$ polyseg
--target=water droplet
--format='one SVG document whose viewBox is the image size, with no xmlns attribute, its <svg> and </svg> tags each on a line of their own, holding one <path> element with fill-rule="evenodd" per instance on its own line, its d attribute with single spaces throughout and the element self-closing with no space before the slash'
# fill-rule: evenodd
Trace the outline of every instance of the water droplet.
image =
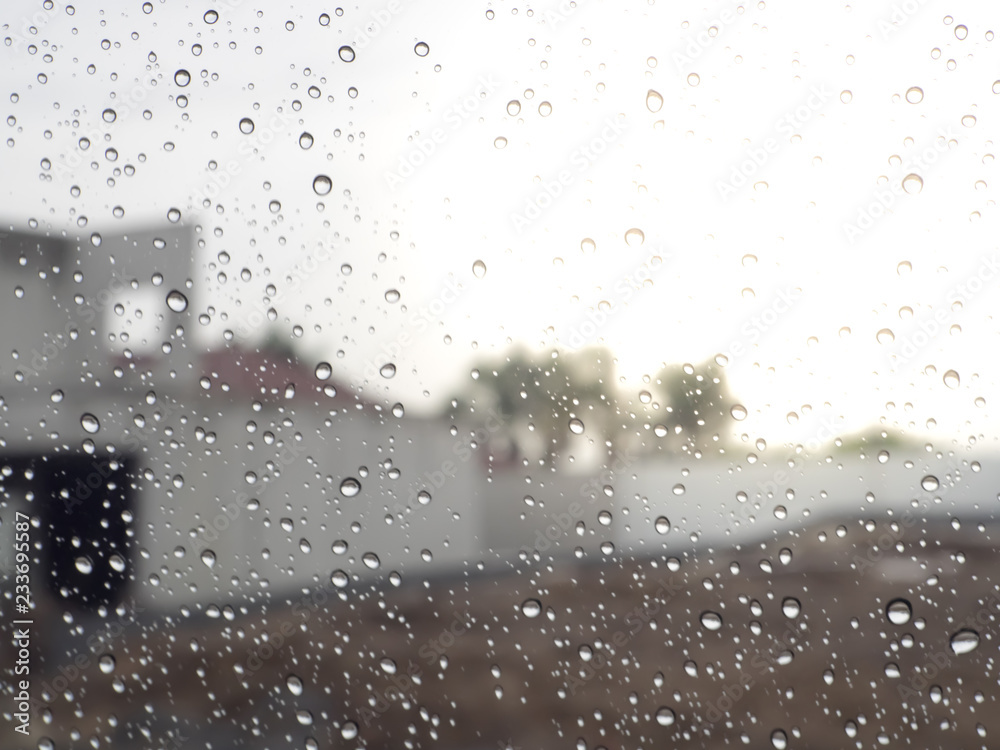
<svg viewBox="0 0 1000 750">
<path fill-rule="evenodd" d="M 507 103 L 506 109 L 509 115 L 514 116 L 518 115 L 520 111 L 521 107 L 519 100 L 512 100 Z"/>
<path fill-rule="evenodd" d="M 978 647 L 980 640 L 979 634 L 973 630 L 963 629 L 952 635 L 949 644 L 953 652 L 957 655 L 965 654 L 975 650 Z"/>
<path fill-rule="evenodd" d="M 585 429 L 585 425 L 580 419 L 576 418 L 569 419 L 569 428 L 572 433 L 577 434 L 582 434 Z"/>
<path fill-rule="evenodd" d="M 181 87 L 185 87 L 190 84 L 191 77 L 190 73 L 184 69 L 180 69 L 175 72 L 174 78 L 175 84 Z"/>
<path fill-rule="evenodd" d="M 339 47 L 338 54 L 341 60 L 348 63 L 355 61 L 355 52 L 353 48 L 347 45 Z"/>
<path fill-rule="evenodd" d="M 374 552 L 366 552 L 362 557 L 363 563 L 370 569 L 378 569 L 381 563 L 379 558 Z"/>
<path fill-rule="evenodd" d="M 884 327 L 877 332 L 876 336 L 878 343 L 884 345 L 891 344 L 894 340 L 894 334 L 892 330 Z"/>
<path fill-rule="evenodd" d="M 966 39 L 968 35 L 968 30 L 967 26 L 961 24 L 955 27 L 954 33 L 956 38 L 960 40 Z"/>
<path fill-rule="evenodd" d="M 387 363 L 380 368 L 379 372 L 382 377 L 386 379 L 390 379 L 394 377 L 396 373 L 396 368 L 395 364 L 391 363 Z"/>
<path fill-rule="evenodd" d="M 887 450 L 880 450 L 877 455 L 877 459 L 879 463 L 884 464 L 888 462 L 890 458 L 890 452 Z"/>
<path fill-rule="evenodd" d="M 126 562 L 124 557 L 116 553 L 110 556 L 109 560 L 109 564 L 112 569 L 117 572 L 124 572 L 126 568 Z"/>
<path fill-rule="evenodd" d="M 746 418 L 748 413 L 745 407 L 741 404 L 737 404 L 731 407 L 731 415 L 735 421 L 742 421 Z"/>
<path fill-rule="evenodd" d="M 217 11 L 214 10 L 210 10 L 204 13 L 203 19 L 205 23 L 210 25 L 214 24 L 218 21 L 219 15 Z"/>
<path fill-rule="evenodd" d="M 213 568 L 216 563 L 216 557 L 215 553 L 211 550 L 206 550 L 202 551 L 201 557 L 201 561 L 209 568 Z"/>
<path fill-rule="evenodd" d="M 630 228 L 625 233 L 625 243 L 631 247 L 636 247 L 641 246 L 644 242 L 644 232 L 638 228 Z"/>
<path fill-rule="evenodd" d="M 902 625 L 908 623 L 912 616 L 912 608 L 909 602 L 904 599 L 898 598 L 889 602 L 886 608 L 886 616 L 891 623 L 897 625 Z"/>
<path fill-rule="evenodd" d="M 473 264 L 472 269 L 473 273 L 476 278 L 482 278 L 486 275 L 487 269 L 486 264 L 481 260 L 477 260 Z"/>
<path fill-rule="evenodd" d="M 346 540 L 340 539 L 334 541 L 331 546 L 331 550 L 334 554 L 339 555 L 346 554 L 349 546 Z"/>
<path fill-rule="evenodd" d="M 188 306 L 188 300 L 184 294 L 177 290 L 173 290 L 166 296 L 166 303 L 169 309 L 178 313 L 185 311 Z"/>
<path fill-rule="evenodd" d="M 707 630 L 714 631 L 718 631 L 723 626 L 723 620 L 720 614 L 712 611 L 706 611 L 701 614 L 700 619 L 701 623 Z"/>
<path fill-rule="evenodd" d="M 90 413 L 84 413 L 81 417 L 81 425 L 85 432 L 89 434 L 96 434 L 100 428 L 100 423 L 96 416 Z"/>
<path fill-rule="evenodd" d="M 685 485 L 681 483 L 676 483 L 672 488 L 672 493 L 676 496 L 683 495 L 686 491 Z"/>
<path fill-rule="evenodd" d="M 782 729 L 775 729 L 771 735 L 771 742 L 775 750 L 785 750 L 787 747 L 787 735 Z"/>
<path fill-rule="evenodd" d="M 918 104 L 923 100 L 924 93 L 920 87 L 911 87 L 906 91 L 905 97 L 907 102 L 913 104 Z"/>
<path fill-rule="evenodd" d="M 663 535 L 668 533 L 670 529 L 670 523 L 668 518 L 664 516 L 659 516 L 655 521 L 655 529 L 659 534 Z"/>
<path fill-rule="evenodd" d="M 346 572 L 338 569 L 331 574 L 331 581 L 334 586 L 338 588 L 345 588 L 349 582 L 349 578 Z"/>
<path fill-rule="evenodd" d="M 293 674 L 286 677 L 286 685 L 289 691 L 295 696 L 301 696 L 303 692 L 303 684 L 301 679 Z"/>
<path fill-rule="evenodd" d="M 954 370 L 947 370 L 943 376 L 943 381 L 946 386 L 952 389 L 958 388 L 960 384 L 960 375 Z"/>
<path fill-rule="evenodd" d="M 308 150 L 313 144 L 314 140 L 312 135 L 308 132 L 303 132 L 299 137 L 299 143 L 300 147 L 304 150 Z"/>
<path fill-rule="evenodd" d="M 115 110 L 108 108 L 102 111 L 102 119 L 107 123 L 111 123 L 115 121 L 117 116 Z"/>
<path fill-rule="evenodd" d="M 916 194 L 921 192 L 923 185 L 923 181 L 921 177 L 913 172 L 903 178 L 902 183 L 903 189 L 909 194 Z"/>
<path fill-rule="evenodd" d="M 106 674 L 110 674 L 114 672 L 116 667 L 116 661 L 113 655 L 109 654 L 104 654 L 99 659 L 99 666 L 102 673 Z"/>
<path fill-rule="evenodd" d="M 676 718 L 675 713 L 670 707 L 660 707 L 656 713 L 656 721 L 661 726 L 669 726 L 674 724 Z"/>
<path fill-rule="evenodd" d="M 659 112 L 663 104 L 663 97 L 656 91 L 651 89 L 647 91 L 646 104 L 648 110 L 653 113 Z"/>
<path fill-rule="evenodd" d="M 498 136 L 494 141 L 494 147 L 499 150 L 504 149 L 507 145 L 508 142 L 506 138 L 502 136 Z"/>
<path fill-rule="evenodd" d="M 392 415 L 398 418 L 402 418 L 405 414 L 405 409 L 402 403 L 396 402 L 392 407 Z"/>
<path fill-rule="evenodd" d="M 239 121 L 239 128 L 242 133 L 248 135 L 252 133 L 255 129 L 255 125 L 252 119 L 245 117 Z"/>
<path fill-rule="evenodd" d="M 538 111 L 541 117 L 545 117 L 549 116 L 552 111 L 552 107 L 551 103 L 547 101 L 542 101 L 538 106 Z"/>
<path fill-rule="evenodd" d="M 925 491 L 932 492 L 937 490 L 940 485 L 938 478 L 932 475 L 926 475 L 921 481 L 921 486 Z"/>
<path fill-rule="evenodd" d="M 313 189 L 316 194 L 322 196 L 329 194 L 332 189 L 332 180 L 326 175 L 321 174 L 315 177 L 312 184 Z"/>
<path fill-rule="evenodd" d="M 690 86 L 695 87 L 700 84 L 700 76 L 696 73 L 690 73 L 687 77 L 687 82 Z"/>
<path fill-rule="evenodd" d="M 94 568 L 91 560 L 84 556 L 82 556 L 75 559 L 75 566 L 77 570 L 84 574 L 90 574 Z"/>
<path fill-rule="evenodd" d="M 361 489 L 361 485 L 359 481 L 352 477 L 348 477 L 341 482 L 340 489 L 341 494 L 345 497 L 354 497 L 358 495 Z"/>
<path fill-rule="evenodd" d="M 321 362 L 316 365 L 315 374 L 316 378 L 322 381 L 328 380 L 332 374 L 332 366 L 326 362 Z"/>
<path fill-rule="evenodd" d="M 521 606 L 521 610 L 524 615 L 529 618 L 536 618 L 541 612 L 541 604 L 539 600 L 535 599 L 526 599 Z"/>
<path fill-rule="evenodd" d="M 414 46 L 414 51 L 416 55 L 422 57 L 426 57 L 429 53 L 429 45 L 423 42 L 419 42 Z"/>
<path fill-rule="evenodd" d="M 785 616 L 791 619 L 794 619 L 798 617 L 801 611 L 801 604 L 796 598 L 788 597 L 782 601 L 782 611 Z"/>
<path fill-rule="evenodd" d="M 852 101 L 853 95 L 850 90 L 843 90 L 840 95 L 840 99 L 843 103 L 847 104 Z"/>
</svg>

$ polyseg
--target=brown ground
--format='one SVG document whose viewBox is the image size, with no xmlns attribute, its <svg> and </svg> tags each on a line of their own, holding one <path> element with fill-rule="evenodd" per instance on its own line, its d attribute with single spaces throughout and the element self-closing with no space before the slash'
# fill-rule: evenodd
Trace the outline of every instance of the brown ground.
<svg viewBox="0 0 1000 750">
<path fill-rule="evenodd" d="M 666 557 L 607 562 L 518 563 L 518 570 L 350 591 L 316 609 L 284 605 L 227 618 L 180 617 L 132 623 L 110 648 L 118 660 L 114 673 L 102 673 L 95 654 L 65 696 L 51 696 L 50 724 L 34 719 L 37 732 L 30 748 L 45 734 L 60 748 L 87 747 L 96 734 L 102 747 L 303 748 L 312 736 L 319 747 L 486 749 L 517 748 L 766 748 L 775 729 L 787 733 L 788 748 L 1000 748 L 997 677 L 996 524 L 918 524 L 892 531 L 884 519 L 870 530 L 850 521 L 842 538 L 832 522 L 748 549 L 680 554 L 677 572 L 669 571 Z M 48 663 L 35 666 L 35 686 L 51 679 L 74 646 L 60 612 L 36 613 L 51 618 L 48 632 L 35 631 Z M 978 614 L 979 648 L 959 656 L 949 648 L 950 636 Z M 886 604 L 897 597 L 909 600 L 914 614 L 909 623 L 897 625 L 886 619 Z M 259 647 L 261 633 L 278 634 L 286 621 L 297 628 L 271 653 Z M 699 619 L 706 609 L 722 614 L 722 629 L 708 631 Z M 800 600 L 802 613 L 792 620 L 781 611 L 786 596 Z M 520 607 L 527 598 L 541 601 L 542 614 L 529 619 Z M 677 717 L 671 726 L 659 726 L 654 715 L 665 706 Z M 901 542 L 905 552 L 870 553 L 880 536 L 885 547 Z M 341 725 L 356 721 L 359 736 L 344 740 Z M 292 674 L 304 684 L 298 697 L 286 685 Z M 399 670 L 390 676 L 379 663 L 393 658 Z M 311 726 L 296 719 L 299 710 L 312 712 Z M 580 655 L 584 645 L 596 654 L 588 664 Z M 401 677 L 408 669 L 419 674 L 419 684 Z M 886 675 L 889 662 L 897 664 L 901 677 Z M 852 740 L 844 726 L 855 722 L 858 736 Z M 742 693 L 735 688 L 741 677 L 752 682 Z M 780 562 L 781 548 L 791 550 L 791 562 Z M 923 683 L 919 671 L 937 672 L 941 672 Z"/>
</svg>

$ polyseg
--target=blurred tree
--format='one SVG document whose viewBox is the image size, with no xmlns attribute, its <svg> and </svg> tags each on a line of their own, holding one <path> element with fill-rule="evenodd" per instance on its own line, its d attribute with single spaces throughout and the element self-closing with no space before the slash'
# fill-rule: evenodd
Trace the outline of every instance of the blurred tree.
<svg viewBox="0 0 1000 750">
<path fill-rule="evenodd" d="M 676 449 L 686 446 L 690 449 L 704 450 L 716 444 L 729 442 L 730 410 L 734 403 L 725 380 L 724 372 L 714 361 L 708 360 L 697 365 L 687 364 L 674 364 L 664 367 L 655 378 L 653 384 L 654 398 L 661 400 L 665 414 L 661 414 L 660 421 L 667 427 L 668 435 L 674 435 L 666 447 Z"/>
<path fill-rule="evenodd" d="M 603 441 L 614 431 L 615 413 L 613 386 L 614 358 L 606 349 L 590 348 L 575 352 L 531 352 L 519 346 L 498 362 L 485 363 L 477 368 L 479 374 L 469 391 L 456 400 L 456 415 L 476 420 L 486 419 L 491 409 L 504 417 L 504 425 L 492 437 L 493 449 L 512 458 L 543 459 L 550 463 L 564 453 L 572 434 L 570 420 L 579 419 L 585 426 L 585 431 L 592 439 Z"/>
</svg>

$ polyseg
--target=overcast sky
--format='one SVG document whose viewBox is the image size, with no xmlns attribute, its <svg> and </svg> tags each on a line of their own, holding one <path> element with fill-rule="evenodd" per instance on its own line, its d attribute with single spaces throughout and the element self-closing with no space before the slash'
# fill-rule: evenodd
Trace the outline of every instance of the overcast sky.
<svg viewBox="0 0 1000 750">
<path fill-rule="evenodd" d="M 438 403 L 465 381 L 474 360 L 520 341 L 534 346 L 602 343 L 616 352 L 625 387 L 635 391 L 664 364 L 726 355 L 730 386 L 748 408 L 747 433 L 787 438 L 815 433 L 821 415 L 843 415 L 850 430 L 875 421 L 932 431 L 942 442 L 995 432 L 997 320 L 993 141 L 998 113 L 997 50 L 985 5 L 973 2 L 913 4 L 916 12 L 893 14 L 893 3 L 716 3 L 704 5 L 587 0 L 577 3 L 366 3 L 343 10 L 300 4 L 285 8 L 230 2 L 213 25 L 183 3 L 115 4 L 107 9 L 6 3 L 2 55 L 6 136 L 2 159 L 5 222 L 26 229 L 28 219 L 85 237 L 165 222 L 171 207 L 199 231 L 192 314 L 210 313 L 213 323 L 198 329 L 206 346 L 220 346 L 231 320 L 261 307 L 267 284 L 276 284 L 280 330 L 302 326 L 301 349 L 377 397 L 403 401 L 417 411 Z M 395 377 L 371 375 L 394 346 Z M 327 249 L 315 268 L 306 259 L 321 246 Z"/>
</svg>

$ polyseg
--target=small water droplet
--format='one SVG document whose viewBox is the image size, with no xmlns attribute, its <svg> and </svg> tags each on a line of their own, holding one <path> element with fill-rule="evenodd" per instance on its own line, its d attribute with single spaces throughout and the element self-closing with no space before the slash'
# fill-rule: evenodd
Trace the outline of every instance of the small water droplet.
<svg viewBox="0 0 1000 750">
<path fill-rule="evenodd" d="M 81 417 L 81 425 L 85 432 L 92 434 L 96 434 L 100 429 L 100 423 L 96 416 L 90 413 L 84 413 Z"/>
<path fill-rule="evenodd" d="M 923 90 L 918 87 L 911 87 L 906 91 L 905 97 L 907 102 L 913 104 L 917 104 L 922 101 L 924 94 Z"/>
<path fill-rule="evenodd" d="M 191 77 L 190 72 L 184 69 L 180 69 L 175 72 L 174 78 L 175 84 L 181 87 L 185 87 L 190 84 Z"/>
<path fill-rule="evenodd" d="M 979 634 L 972 630 L 966 629 L 962 629 L 951 636 L 950 642 L 950 646 L 953 652 L 957 655 L 965 654 L 975 650 L 978 647 L 980 640 Z"/>
<path fill-rule="evenodd" d="M 482 278 L 486 275 L 487 269 L 486 264 L 481 260 L 476 260 L 473 264 L 472 269 L 473 273 L 476 278 Z"/>
<path fill-rule="evenodd" d="M 301 696 L 303 692 L 303 682 L 298 676 L 291 674 L 286 679 L 286 685 L 290 693 L 295 696 Z"/>
<path fill-rule="evenodd" d="M 912 608 L 909 602 L 904 599 L 899 598 L 890 601 L 886 607 L 886 614 L 887 618 L 892 624 L 901 625 L 908 623 L 912 616 Z"/>
<path fill-rule="evenodd" d="M 903 177 L 902 184 L 903 189 L 909 194 L 917 194 L 921 192 L 923 185 L 923 181 L 921 177 L 913 172 Z"/>
<path fill-rule="evenodd" d="M 75 559 L 75 566 L 77 570 L 84 574 L 90 574 L 93 569 L 93 564 L 91 560 L 84 556 L 82 556 Z"/>
<path fill-rule="evenodd" d="M 723 626 L 723 620 L 720 614 L 712 611 L 706 611 L 701 614 L 700 619 L 701 623 L 707 630 L 714 631 L 718 631 Z"/>
<path fill-rule="evenodd" d="M 363 563 L 370 569 L 378 569 L 381 563 L 379 557 L 373 552 L 366 552 L 362 557 Z"/>
<path fill-rule="evenodd" d="M 746 418 L 748 413 L 746 408 L 742 404 L 737 404 L 731 407 L 731 415 L 735 421 L 742 421 Z"/>
<path fill-rule="evenodd" d="M 239 129 L 243 134 L 247 135 L 252 134 L 255 128 L 255 123 L 251 118 L 245 117 L 240 119 L 239 124 Z"/>
<path fill-rule="evenodd" d="M 205 23 L 210 25 L 214 24 L 218 21 L 219 15 L 217 11 L 214 10 L 210 10 L 204 13 L 203 19 Z"/>
<path fill-rule="evenodd" d="M 877 332 L 876 336 L 878 343 L 884 345 L 891 344 L 895 339 L 893 331 L 888 328 L 883 328 Z"/>
<path fill-rule="evenodd" d="M 656 91 L 651 89 L 647 91 L 646 100 L 646 105 L 648 110 L 653 113 L 659 112 L 663 105 L 663 97 Z"/>
<path fill-rule="evenodd" d="M 959 387 L 960 383 L 960 375 L 954 370 L 947 370 L 943 376 L 943 381 L 946 386 L 951 389 L 955 389 Z"/>
<path fill-rule="evenodd" d="M 177 290 L 173 290 L 166 296 L 166 303 L 169 309 L 178 313 L 185 311 L 188 306 L 188 299 L 184 294 Z"/>
<path fill-rule="evenodd" d="M 331 581 L 334 586 L 338 588 L 345 588 L 349 582 L 349 578 L 346 572 L 338 569 L 331 574 Z"/>
<path fill-rule="evenodd" d="M 521 610 L 524 615 L 529 618 L 536 618 L 541 612 L 541 604 L 539 600 L 535 599 L 526 599 L 521 606 Z"/>
<path fill-rule="evenodd" d="M 690 73 L 687 77 L 687 82 L 690 86 L 695 87 L 700 84 L 700 76 L 696 73 Z"/>
<path fill-rule="evenodd" d="M 380 368 L 379 372 L 382 377 L 386 379 L 390 379 L 394 377 L 396 373 L 396 368 L 395 364 L 391 363 L 387 363 Z"/>
<path fill-rule="evenodd" d="M 569 419 L 569 428 L 572 433 L 577 434 L 582 434 L 585 429 L 585 425 L 580 419 L 576 418 Z"/>
<path fill-rule="evenodd" d="M 506 109 L 509 115 L 514 116 L 518 115 L 520 111 L 521 107 L 519 100 L 512 100 L 507 103 Z"/>
<path fill-rule="evenodd" d="M 353 48 L 345 45 L 340 47 L 338 51 L 339 58 L 343 61 L 349 63 L 355 61 L 355 52 Z"/>
<path fill-rule="evenodd" d="M 785 616 L 791 619 L 794 619 L 798 617 L 801 611 L 801 605 L 798 599 L 791 597 L 786 597 L 782 603 L 782 611 Z"/>
<path fill-rule="evenodd" d="M 926 475 L 921 481 L 921 486 L 925 491 L 932 492 L 937 490 L 940 485 L 938 478 L 933 475 Z"/>
<path fill-rule="evenodd" d="M 675 713 L 670 707 L 660 707 L 656 713 L 656 721 L 661 726 L 670 726 L 674 723 L 676 718 Z"/>
<path fill-rule="evenodd" d="M 352 477 L 348 477 L 341 482 L 340 489 L 341 494 L 346 497 L 354 497 L 358 495 L 361 489 L 361 485 L 359 481 Z"/>
<path fill-rule="evenodd" d="M 116 667 L 116 661 L 113 655 L 109 654 L 104 654 L 99 659 L 99 666 L 102 673 L 106 674 L 110 674 L 114 672 Z"/>
<path fill-rule="evenodd" d="M 332 180 L 326 175 L 321 174 L 315 177 L 312 184 L 313 189 L 316 194 L 322 196 L 329 194 L 332 189 Z"/>
<path fill-rule="evenodd" d="M 426 57 L 429 53 L 429 45 L 423 42 L 419 42 L 414 46 L 414 51 L 416 55 L 422 57 Z"/>
<path fill-rule="evenodd" d="M 641 246 L 644 242 L 644 232 L 638 228 L 630 228 L 625 233 L 625 243 L 631 247 L 636 247 Z"/>
<path fill-rule="evenodd" d="M 209 568 L 213 568 L 216 563 L 216 557 L 215 553 L 211 550 L 204 550 L 201 555 L 201 561 Z"/>
<path fill-rule="evenodd" d="M 668 518 L 664 516 L 659 516 L 655 521 L 655 529 L 660 535 L 667 534 L 670 530 L 670 523 Z"/>
</svg>

